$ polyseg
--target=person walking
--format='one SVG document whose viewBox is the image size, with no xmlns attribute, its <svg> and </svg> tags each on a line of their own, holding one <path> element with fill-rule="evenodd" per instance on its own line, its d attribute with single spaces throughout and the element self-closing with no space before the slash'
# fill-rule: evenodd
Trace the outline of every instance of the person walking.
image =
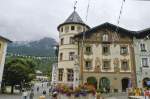
<svg viewBox="0 0 150 99">
<path fill-rule="evenodd" d="M 23 99 L 27 99 L 28 94 L 27 91 L 23 90 L 22 89 L 23 94 L 22 92 Z"/>
<path fill-rule="evenodd" d="M 38 98 L 41 99 L 46 99 L 46 91 L 44 89 L 43 94 Z"/>
<path fill-rule="evenodd" d="M 34 95 L 34 90 L 32 88 L 30 95 L 30 99 L 33 99 Z"/>
<path fill-rule="evenodd" d="M 37 92 L 39 92 L 39 87 L 37 87 Z"/>
</svg>

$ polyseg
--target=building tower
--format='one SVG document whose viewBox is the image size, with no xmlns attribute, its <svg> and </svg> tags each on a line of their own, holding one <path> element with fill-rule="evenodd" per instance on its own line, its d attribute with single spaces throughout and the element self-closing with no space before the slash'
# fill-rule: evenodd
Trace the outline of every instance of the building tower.
<svg viewBox="0 0 150 99">
<path fill-rule="evenodd" d="M 69 85 L 73 85 L 74 81 L 74 77 L 75 77 L 74 73 L 75 61 L 75 57 L 78 53 L 78 49 L 77 45 L 74 41 L 73 39 L 74 35 L 75 35 L 81 32 L 85 31 L 89 29 L 89 26 L 84 23 L 81 18 L 75 10 L 74 10 L 72 14 L 67 18 L 65 22 L 59 25 L 57 29 L 58 29 L 59 33 L 59 40 L 60 38 L 59 47 L 58 64 L 58 83 L 64 83 Z"/>
</svg>

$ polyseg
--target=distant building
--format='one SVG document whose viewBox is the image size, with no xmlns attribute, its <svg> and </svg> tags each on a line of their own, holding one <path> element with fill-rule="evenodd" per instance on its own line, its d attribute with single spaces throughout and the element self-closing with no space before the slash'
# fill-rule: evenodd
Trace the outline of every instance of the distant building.
<svg viewBox="0 0 150 99">
<path fill-rule="evenodd" d="M 132 31 L 127 30 L 109 23 L 105 23 L 90 29 L 75 36 L 75 41 L 78 42 L 78 51 L 80 58 L 80 74 L 82 81 L 83 79 L 82 83 L 87 83 L 95 85 L 96 88 L 104 91 L 105 89 L 109 88 L 113 91 L 117 91 L 121 92 L 127 90 L 125 89 L 129 87 L 130 81 L 132 84 L 132 86 L 136 86 L 135 68 L 134 57 L 134 48 L 132 47 L 133 41 L 132 39 L 134 35 L 133 35 Z M 84 42 L 83 40 L 84 37 Z"/>
<path fill-rule="evenodd" d="M 37 70 L 36 73 L 36 80 L 39 81 L 48 81 L 48 77 L 44 75 L 43 74 L 41 71 Z"/>
<path fill-rule="evenodd" d="M 0 89 L 1 87 L 2 79 L 4 67 L 5 62 L 5 58 L 7 49 L 7 43 L 10 42 L 12 42 L 6 38 L 5 38 L 1 36 L 0 37 Z"/>
<path fill-rule="evenodd" d="M 89 26 L 84 23 L 76 11 L 72 11 L 74 12 L 66 19 L 66 21 L 59 25 L 58 28 L 60 41 L 59 43 L 59 47 L 58 64 L 58 83 L 64 83 L 69 85 L 73 85 L 75 77 L 74 75 L 75 73 L 74 68 L 76 63 L 75 62 L 75 58 L 78 54 L 78 44 L 75 42 L 74 41 L 73 36 L 81 32 L 85 31 L 89 29 Z M 76 79 L 78 79 L 77 77 Z"/>
<path fill-rule="evenodd" d="M 136 68 L 137 82 L 137 86 L 141 88 L 147 87 L 148 85 L 147 86 L 147 81 L 150 81 L 150 29 L 144 29 L 146 30 L 139 31 L 136 36 L 135 38 L 134 36 L 134 45 L 133 43 L 134 47 L 135 57 L 136 64 Z"/>
</svg>

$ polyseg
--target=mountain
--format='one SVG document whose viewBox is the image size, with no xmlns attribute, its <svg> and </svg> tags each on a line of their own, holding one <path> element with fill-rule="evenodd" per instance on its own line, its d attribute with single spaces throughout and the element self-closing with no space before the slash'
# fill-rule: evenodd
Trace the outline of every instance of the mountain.
<svg viewBox="0 0 150 99">
<path fill-rule="evenodd" d="M 56 45 L 57 44 L 56 40 L 52 38 L 45 37 L 45 38 L 39 40 L 33 41 L 16 41 L 12 43 L 8 44 L 8 53 L 15 54 L 23 55 L 36 56 L 54 56 L 54 52 L 55 52 L 53 48 L 55 44 Z"/>
</svg>

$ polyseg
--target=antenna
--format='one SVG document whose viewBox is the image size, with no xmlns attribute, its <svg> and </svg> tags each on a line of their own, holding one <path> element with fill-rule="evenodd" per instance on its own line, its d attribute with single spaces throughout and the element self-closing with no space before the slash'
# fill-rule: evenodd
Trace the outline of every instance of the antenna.
<svg viewBox="0 0 150 99">
<path fill-rule="evenodd" d="M 74 7 L 74 12 L 76 10 L 77 2 L 77 0 L 75 0 Z"/>
<path fill-rule="evenodd" d="M 117 20 L 117 26 L 115 32 L 115 34 L 113 38 L 113 40 L 114 42 L 116 38 L 118 40 L 119 39 L 117 35 L 119 25 L 122 13 L 124 4 L 125 2 L 125 0 L 123 0 L 122 3 L 120 10 L 118 19 Z"/>
</svg>

